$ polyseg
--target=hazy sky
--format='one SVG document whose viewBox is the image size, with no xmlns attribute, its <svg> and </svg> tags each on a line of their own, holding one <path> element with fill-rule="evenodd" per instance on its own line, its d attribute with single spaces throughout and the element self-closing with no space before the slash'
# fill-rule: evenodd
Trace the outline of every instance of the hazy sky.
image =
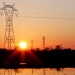
<svg viewBox="0 0 75 75">
<path fill-rule="evenodd" d="M 0 8 L 3 7 L 3 2 L 5 2 L 5 3 L 10 5 L 15 3 L 15 8 L 18 9 L 18 17 L 13 16 L 15 17 L 12 19 L 14 19 L 13 23 L 15 35 L 16 44 L 17 44 L 22 41 L 26 41 L 30 47 L 31 41 L 32 40 L 34 41 L 33 46 L 34 47 L 42 47 L 42 37 L 44 36 L 46 39 L 46 46 L 48 47 L 53 46 L 53 47 L 58 44 L 62 44 L 62 46 L 67 48 L 70 47 L 75 49 L 75 0 L 0 0 Z M 2 16 L 0 16 L 0 47 L 3 47 L 4 39 L 5 29 L 6 21 L 5 23 L 5 18 Z M 25 16 L 29 16 L 30 17 L 25 17 Z M 32 18 L 33 17 L 35 18 Z M 44 18 L 41 18 L 42 17 Z"/>
</svg>

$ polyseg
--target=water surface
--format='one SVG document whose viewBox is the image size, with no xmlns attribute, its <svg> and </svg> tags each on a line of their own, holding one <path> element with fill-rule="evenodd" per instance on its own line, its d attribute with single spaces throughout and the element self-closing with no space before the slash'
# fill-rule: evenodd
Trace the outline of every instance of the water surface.
<svg viewBox="0 0 75 75">
<path fill-rule="evenodd" d="M 21 69 L 0 69 L 0 75 L 75 75 L 75 68 L 66 68 L 62 69 L 62 67 L 60 70 L 47 68 L 42 68 L 38 69 L 34 68 L 35 69 L 27 68 L 21 68 L 23 69 L 19 68 Z"/>
</svg>

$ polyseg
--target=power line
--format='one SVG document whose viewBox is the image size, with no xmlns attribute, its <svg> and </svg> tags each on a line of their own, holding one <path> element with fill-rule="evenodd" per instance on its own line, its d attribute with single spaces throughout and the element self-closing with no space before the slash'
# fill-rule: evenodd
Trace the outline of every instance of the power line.
<svg viewBox="0 0 75 75">
<path fill-rule="evenodd" d="M 49 17 L 44 17 L 44 16 L 42 17 L 38 17 L 34 16 L 36 17 L 32 16 L 25 16 L 21 15 L 23 16 L 16 16 L 19 17 L 23 17 L 34 18 L 47 19 L 56 19 L 69 20 L 75 20 L 75 18 L 64 18 L 60 17 L 62 18 L 54 17 L 55 18 Z M 21 14 L 48 14 L 50 13 L 18 13 Z M 51 15 L 75 15 L 75 14 L 50 14 Z M 4 20 L 2 19 L 0 19 L 0 20 Z"/>
<path fill-rule="evenodd" d="M 32 18 L 36 18 L 45 19 L 43 18 L 48 19 L 57 19 L 68 20 L 75 20 L 75 18 L 58 18 L 54 17 L 56 18 L 46 17 L 39 17 L 27 16 L 17 16 L 20 17 L 25 17 Z"/>
<path fill-rule="evenodd" d="M 46 5 L 47 6 L 48 5 L 52 6 L 50 5 L 54 6 L 58 5 L 56 6 L 65 6 L 63 5 L 71 6 L 75 6 L 75 4 L 74 3 L 70 4 L 66 4 L 65 2 L 65 4 L 61 3 L 63 4 L 59 3 L 60 4 L 56 3 L 55 4 L 53 3 L 26 3 L 22 4 L 17 4 L 20 5 L 43 5 L 41 6 Z"/>
<path fill-rule="evenodd" d="M 44 14 L 55 15 L 75 15 L 75 14 L 59 14 L 47 13 L 18 13 L 21 14 Z"/>
<path fill-rule="evenodd" d="M 34 16 L 36 17 L 32 16 L 16 16 L 19 17 L 25 17 L 30 18 L 34 18 L 47 19 L 56 19 L 69 20 L 75 20 L 75 18 L 64 18 L 60 17 L 62 18 L 54 17 L 55 18 L 49 17 L 38 17 Z M 47 14 L 45 13 L 18 13 L 21 14 Z M 54 15 L 75 15 L 75 14 L 53 14 Z M 0 20 L 4 20 L 5 19 L 0 19 Z M 52 14 L 51 14 L 51 15 L 52 15 Z"/>
</svg>

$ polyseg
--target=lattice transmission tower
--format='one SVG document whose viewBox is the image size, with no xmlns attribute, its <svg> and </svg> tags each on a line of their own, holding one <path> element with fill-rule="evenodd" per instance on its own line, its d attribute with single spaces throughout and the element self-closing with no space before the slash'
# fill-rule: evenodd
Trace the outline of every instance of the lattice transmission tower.
<svg viewBox="0 0 75 75">
<path fill-rule="evenodd" d="M 33 40 L 31 40 L 31 49 L 33 49 Z"/>
<path fill-rule="evenodd" d="M 17 16 L 18 15 L 18 10 L 16 10 L 14 7 L 15 6 L 15 4 L 12 5 L 7 5 L 3 1 L 4 7 L 0 8 L 1 11 L 0 11 L 1 15 L 3 15 L 3 11 L 5 16 L 5 19 L 6 19 L 5 36 L 4 36 L 4 48 L 7 48 L 8 50 L 11 50 L 12 48 L 15 48 L 15 37 L 14 37 L 14 28 L 13 28 L 13 16 L 14 16 L 14 12 L 15 12 L 15 16 Z M 16 12 L 15 12 L 16 11 Z"/>
<path fill-rule="evenodd" d="M 45 49 L 45 37 L 43 37 L 43 49 Z"/>
</svg>

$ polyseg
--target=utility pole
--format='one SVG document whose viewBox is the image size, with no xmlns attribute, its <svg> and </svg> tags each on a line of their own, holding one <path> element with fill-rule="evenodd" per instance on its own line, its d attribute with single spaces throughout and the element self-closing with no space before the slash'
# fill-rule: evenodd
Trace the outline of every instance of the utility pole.
<svg viewBox="0 0 75 75">
<path fill-rule="evenodd" d="M 4 41 L 4 48 L 8 48 L 6 49 L 11 50 L 13 48 L 15 48 L 15 39 L 14 34 L 13 21 L 14 12 L 16 11 L 15 15 L 17 16 L 18 15 L 17 11 L 19 11 L 14 8 L 15 4 L 11 5 L 6 5 L 3 1 L 4 7 L 0 8 L 1 12 L 0 12 L 2 16 L 4 10 L 6 22 L 5 32 Z"/>
</svg>

